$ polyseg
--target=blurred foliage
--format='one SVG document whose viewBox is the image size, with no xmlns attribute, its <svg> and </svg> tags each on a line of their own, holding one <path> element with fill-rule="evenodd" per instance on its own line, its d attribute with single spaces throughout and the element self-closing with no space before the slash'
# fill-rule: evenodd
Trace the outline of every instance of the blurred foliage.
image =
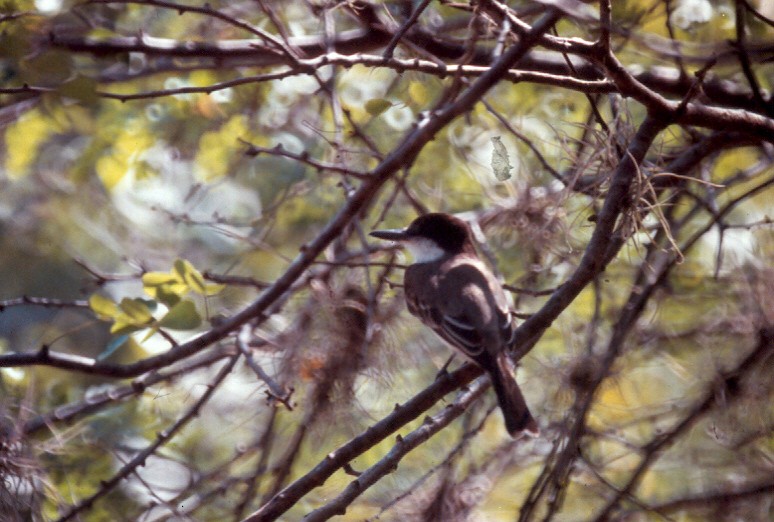
<svg viewBox="0 0 774 522">
<path fill-rule="evenodd" d="M 193 58 L 166 57 L 151 65 L 143 52 L 82 52 L 49 44 L 54 36 L 101 40 L 142 35 L 188 42 L 222 42 L 256 36 L 212 16 L 132 3 L 13 1 L 0 5 L 0 74 L 3 145 L 0 154 L 0 301 L 29 296 L 65 300 L 73 306 L 0 306 L 0 350 L 6 354 L 47 349 L 119 364 L 133 363 L 207 331 L 251 303 L 341 208 L 359 179 L 315 168 L 307 159 L 368 174 L 455 84 L 456 79 L 370 66 L 324 67 L 309 71 L 221 88 L 223 83 L 283 70 L 283 66 L 196 64 Z M 516 312 L 530 314 L 574 271 L 592 233 L 600 199 L 562 186 L 535 154 L 554 168 L 602 178 L 616 165 L 615 144 L 589 127 L 589 97 L 625 145 L 645 112 L 636 102 L 532 83 L 502 83 L 439 133 L 424 148 L 403 181 L 389 184 L 357 222 L 354 232 L 329 248 L 300 286 L 281 298 L 248 342 L 258 364 L 291 394 L 292 412 L 267 397 L 266 385 L 242 361 L 172 440 L 81 516 L 82 520 L 182 519 L 216 520 L 248 513 L 267 500 L 287 459 L 287 483 L 430 383 L 449 351 L 402 309 L 398 272 L 361 266 L 371 225 L 403 226 L 417 214 L 413 198 L 432 211 L 476 212 L 488 241 L 487 256 L 513 287 Z M 716 380 L 755 344 L 762 317 L 773 321 L 771 188 L 747 198 L 727 215 L 726 228 L 711 227 L 655 291 L 594 396 L 580 453 L 556 520 L 586 520 L 626 481 L 643 457 L 639 449 L 680 421 Z M 708 155 L 688 192 L 664 194 L 599 279 L 580 294 L 521 363 L 519 378 L 531 407 L 549 434 L 563 425 L 577 398 L 596 377 L 607 341 L 648 258 L 660 229 L 659 212 L 673 212 L 675 241 L 680 246 L 709 223 L 713 213 L 771 176 L 771 147 L 741 146 Z M 18 451 L 33 464 L 13 467 L 13 444 L 0 444 L 0 470 L 24 482 L 15 496 L 26 519 L 56 519 L 66 508 L 97 492 L 123 465 L 195 406 L 222 366 L 210 360 L 64 423 L 48 417 L 49 426 L 20 437 Z M 747 394 L 702 418 L 649 468 L 620 517 L 643 506 L 642 521 L 663 519 L 648 507 L 742 483 L 754 483 L 774 474 L 774 406 L 769 357 Z M 415 490 L 382 518 L 414 521 L 442 488 L 481 472 L 506 439 L 491 395 L 482 404 L 423 445 L 347 510 L 346 520 L 370 518 L 404 492 Z M 618 58 L 633 70 L 674 66 L 676 61 L 651 49 L 668 45 L 667 4 L 674 36 L 688 55 L 707 56 L 736 36 L 734 1 L 613 1 Z M 0 435 L 9 439 L 35 417 L 100 400 L 133 382 L 42 367 L 0 368 Z M 515 449 L 494 479 L 457 494 L 473 498 L 478 520 L 514 520 L 554 443 L 545 438 Z M 277 22 L 292 36 L 323 35 L 322 2 L 270 3 Z M 658 172 L 700 137 L 700 132 L 670 127 L 652 148 L 647 171 Z M 254 2 L 211 1 L 203 5 L 277 36 L 277 26 Z M 353 478 L 340 470 L 290 510 L 287 520 L 296 520 L 336 496 Z M 464 20 L 454 7 L 433 2 L 419 20 L 429 27 Z M 395 443 L 389 438 L 350 463 L 357 471 L 382 459 Z M 596 39 L 596 29 L 566 19 L 556 27 L 559 35 Z M 733 508 L 743 520 L 770 513 L 754 495 Z M 360 27 L 341 7 L 329 10 L 338 34 Z M 770 25 L 748 16 L 750 39 L 772 42 Z M 712 73 L 744 84 L 736 61 L 722 61 Z M 774 70 L 768 62 L 757 76 L 763 89 L 772 89 Z M 698 520 L 707 513 L 690 505 L 673 519 Z M 250 146 L 281 150 L 302 160 L 279 154 L 246 154 Z M 717 208 L 693 213 L 696 198 L 710 199 Z M 689 75 L 707 65 L 697 57 L 682 64 Z M 467 39 L 469 24 L 459 24 L 447 36 Z M 528 138 L 530 146 L 504 126 L 500 117 Z M 404 2 L 383 3 L 397 17 Z M 494 157 L 513 168 L 492 172 Z M 404 435 L 423 423 L 421 418 L 398 431 Z M 108 97 L 139 93 L 149 96 L 123 100 Z"/>
</svg>

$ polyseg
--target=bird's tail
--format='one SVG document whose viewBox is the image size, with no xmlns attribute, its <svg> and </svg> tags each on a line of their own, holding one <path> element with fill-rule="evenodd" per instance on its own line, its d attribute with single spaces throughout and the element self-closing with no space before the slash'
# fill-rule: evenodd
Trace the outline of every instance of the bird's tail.
<svg viewBox="0 0 774 522">
<path fill-rule="evenodd" d="M 510 435 L 516 437 L 524 431 L 533 436 L 539 435 L 539 429 L 527 406 L 525 399 L 516 381 L 512 368 L 512 364 L 506 352 L 504 351 L 497 354 L 495 367 L 489 373 L 504 419 L 506 428 Z"/>
</svg>

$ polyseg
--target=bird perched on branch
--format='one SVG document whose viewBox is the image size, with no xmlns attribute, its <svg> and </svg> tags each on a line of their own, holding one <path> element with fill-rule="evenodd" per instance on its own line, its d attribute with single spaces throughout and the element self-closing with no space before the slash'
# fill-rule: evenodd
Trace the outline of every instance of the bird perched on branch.
<svg viewBox="0 0 774 522">
<path fill-rule="evenodd" d="M 447 342 L 460 351 L 488 372 L 504 418 L 507 431 L 514 437 L 524 432 L 537 436 L 539 430 L 514 377 L 514 366 L 507 352 L 514 341 L 515 326 L 504 291 L 497 279 L 477 255 L 470 228 L 463 220 L 445 213 L 430 213 L 417 218 L 405 229 L 372 231 L 371 235 L 380 239 L 397 241 L 413 254 L 414 262 L 405 270 L 404 289 L 408 310 Z"/>
</svg>

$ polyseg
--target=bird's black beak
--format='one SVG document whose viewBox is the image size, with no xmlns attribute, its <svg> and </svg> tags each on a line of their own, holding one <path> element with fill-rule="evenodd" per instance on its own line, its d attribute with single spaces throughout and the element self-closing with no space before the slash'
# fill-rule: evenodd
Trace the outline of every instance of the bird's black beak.
<svg viewBox="0 0 774 522">
<path fill-rule="evenodd" d="M 386 240 L 397 241 L 401 241 L 407 239 L 407 235 L 405 229 L 388 229 L 386 230 L 376 230 L 371 232 L 370 235 L 377 238 Z"/>
</svg>

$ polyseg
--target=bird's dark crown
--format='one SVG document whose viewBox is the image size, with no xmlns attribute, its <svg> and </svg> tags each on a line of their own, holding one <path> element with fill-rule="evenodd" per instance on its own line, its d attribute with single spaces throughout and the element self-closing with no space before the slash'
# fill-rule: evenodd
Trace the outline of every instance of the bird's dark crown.
<svg viewBox="0 0 774 522">
<path fill-rule="evenodd" d="M 439 213 L 430 213 L 419 217 L 412 222 L 406 230 L 406 235 L 415 238 L 423 238 L 432 240 L 442 249 L 451 253 L 459 253 L 468 250 L 473 250 L 473 245 L 471 231 L 466 222 L 449 214 Z"/>
</svg>

